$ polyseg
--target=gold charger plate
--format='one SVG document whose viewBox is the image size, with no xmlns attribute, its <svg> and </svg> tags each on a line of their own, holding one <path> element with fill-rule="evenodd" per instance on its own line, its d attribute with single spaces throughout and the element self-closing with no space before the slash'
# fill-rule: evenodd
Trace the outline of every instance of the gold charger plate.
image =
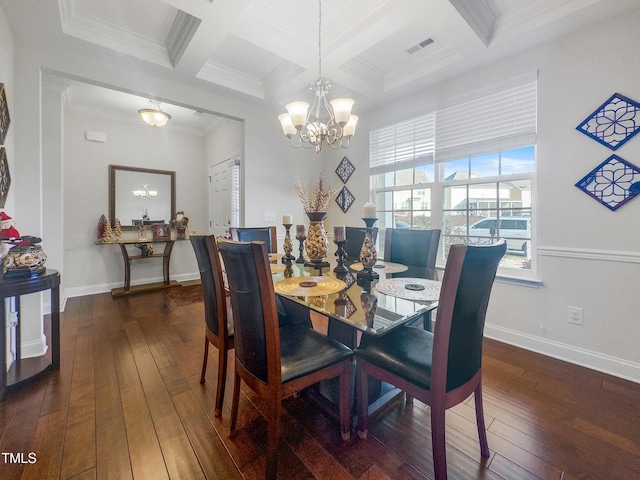
<svg viewBox="0 0 640 480">
<path fill-rule="evenodd" d="M 285 270 L 286 269 L 285 265 L 281 264 L 270 264 L 271 274 L 276 274 Z"/>
<path fill-rule="evenodd" d="M 314 296 L 327 295 L 338 292 L 346 288 L 346 283 L 335 278 L 321 276 L 309 276 L 305 277 L 294 277 L 285 279 L 275 283 L 274 288 L 276 293 L 293 296 Z"/>
<path fill-rule="evenodd" d="M 385 273 L 389 274 L 402 272 L 407 270 L 409 268 L 405 265 L 391 262 L 377 261 L 373 268 L 373 271 L 379 273 Z M 361 262 L 350 264 L 350 268 L 355 271 L 360 271 L 364 268 Z"/>
</svg>

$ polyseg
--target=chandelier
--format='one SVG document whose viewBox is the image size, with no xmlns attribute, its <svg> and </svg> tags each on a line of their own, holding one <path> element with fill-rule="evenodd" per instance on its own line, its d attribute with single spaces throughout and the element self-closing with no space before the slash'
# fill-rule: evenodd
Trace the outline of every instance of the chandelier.
<svg viewBox="0 0 640 480">
<path fill-rule="evenodd" d="M 146 123 L 152 126 L 156 127 L 161 127 L 165 125 L 172 116 L 165 112 L 161 110 L 160 102 L 150 99 L 149 101 L 151 108 L 142 109 L 138 110 L 139 114 Z"/>
<path fill-rule="evenodd" d="M 148 184 L 144 183 L 142 189 L 143 190 L 136 190 L 132 191 L 133 194 L 136 198 L 141 199 L 147 199 L 151 198 L 156 197 L 158 192 L 153 190 L 149 190 Z"/>
<path fill-rule="evenodd" d="M 309 89 L 315 91 L 315 99 L 309 110 L 309 102 L 301 101 L 294 101 L 285 106 L 287 113 L 283 113 L 278 116 L 284 133 L 289 139 L 292 147 L 315 148 L 316 152 L 320 152 L 324 143 L 333 148 L 348 148 L 351 138 L 355 132 L 358 116 L 350 113 L 355 100 L 348 98 L 337 98 L 327 102 L 327 95 L 332 85 L 330 80 L 322 77 L 321 38 L 322 17 L 321 0 L 319 0 L 318 33 L 318 80 L 309 83 Z"/>
</svg>

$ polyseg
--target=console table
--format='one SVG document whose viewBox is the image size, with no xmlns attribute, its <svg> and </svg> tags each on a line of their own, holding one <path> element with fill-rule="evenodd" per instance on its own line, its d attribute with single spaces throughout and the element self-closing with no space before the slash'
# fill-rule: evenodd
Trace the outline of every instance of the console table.
<svg viewBox="0 0 640 480">
<path fill-rule="evenodd" d="M 21 278 L 5 279 L 0 276 L 0 317 L 2 324 L 0 330 L 0 401 L 4 400 L 6 393 L 12 388 L 24 383 L 35 376 L 47 370 L 59 370 L 60 364 L 60 311 L 59 296 L 60 274 L 55 270 L 48 269 L 40 275 L 35 275 L 28 278 Z M 50 359 L 45 355 L 37 357 L 22 359 L 20 349 L 21 345 L 20 326 L 20 295 L 50 290 L 51 304 L 50 348 L 51 352 Z M 7 373 L 6 366 L 6 320 L 5 299 L 15 297 L 15 308 L 17 313 L 16 338 L 16 359 Z"/>
<path fill-rule="evenodd" d="M 124 264 L 124 286 L 120 288 L 114 288 L 111 292 L 113 297 L 118 297 L 141 293 L 182 286 L 179 282 L 170 280 L 170 259 L 175 240 L 166 239 L 164 240 L 133 240 L 119 240 L 116 242 L 96 242 L 97 245 L 119 245 L 123 256 Z M 154 283 L 131 286 L 131 266 L 133 261 L 142 259 L 162 259 L 163 263 L 163 281 Z M 164 243 L 165 245 L 162 253 L 154 253 L 151 255 L 131 255 L 126 247 L 143 244 L 144 245 Z"/>
</svg>

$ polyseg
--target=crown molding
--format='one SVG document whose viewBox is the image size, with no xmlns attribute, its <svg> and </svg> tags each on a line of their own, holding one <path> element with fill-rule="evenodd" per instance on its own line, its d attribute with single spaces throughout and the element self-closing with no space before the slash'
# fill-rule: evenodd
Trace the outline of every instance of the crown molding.
<svg viewBox="0 0 640 480">
<path fill-rule="evenodd" d="M 424 53 L 427 55 L 414 54 L 415 58 L 409 62 L 392 71 L 387 72 L 385 79 L 384 91 L 390 91 L 412 81 L 442 69 L 448 66 L 463 60 L 463 56 L 450 45 L 439 45 L 437 41 L 434 45 L 429 47 L 430 51 Z"/>
<path fill-rule="evenodd" d="M 497 19 L 494 38 L 501 40 L 511 38 L 533 29 L 545 23 L 550 23 L 567 15 L 575 12 L 599 2 L 601 0 L 539 0 L 536 2 L 524 2 L 522 7 L 508 12 Z"/>
<path fill-rule="evenodd" d="M 207 61 L 196 75 L 197 78 L 235 90 L 264 100 L 264 90 L 262 86 L 261 80 L 253 76 L 248 75 L 215 62 Z"/>
<path fill-rule="evenodd" d="M 67 35 L 147 61 L 164 67 L 173 68 L 167 49 L 164 45 L 131 31 L 108 23 L 82 13 L 78 11 L 76 0 L 58 0 L 61 18 L 62 32 Z"/>
</svg>

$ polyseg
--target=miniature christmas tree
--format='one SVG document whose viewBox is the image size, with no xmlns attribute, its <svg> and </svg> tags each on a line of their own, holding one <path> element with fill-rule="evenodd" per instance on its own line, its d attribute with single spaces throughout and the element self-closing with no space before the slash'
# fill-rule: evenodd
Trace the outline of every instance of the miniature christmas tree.
<svg viewBox="0 0 640 480">
<path fill-rule="evenodd" d="M 108 242 L 111 241 L 111 236 L 112 238 L 113 233 L 109 219 L 106 219 L 106 222 L 104 226 L 103 239 L 104 242 Z"/>
<path fill-rule="evenodd" d="M 107 222 L 106 215 L 102 214 L 99 220 L 97 228 L 97 240 L 102 241 L 104 240 L 104 236 L 105 228 Z"/>
<path fill-rule="evenodd" d="M 115 227 L 114 225 L 115 235 L 118 240 L 120 238 L 122 234 L 121 225 L 120 221 L 116 217 L 115 222 Z"/>
</svg>

